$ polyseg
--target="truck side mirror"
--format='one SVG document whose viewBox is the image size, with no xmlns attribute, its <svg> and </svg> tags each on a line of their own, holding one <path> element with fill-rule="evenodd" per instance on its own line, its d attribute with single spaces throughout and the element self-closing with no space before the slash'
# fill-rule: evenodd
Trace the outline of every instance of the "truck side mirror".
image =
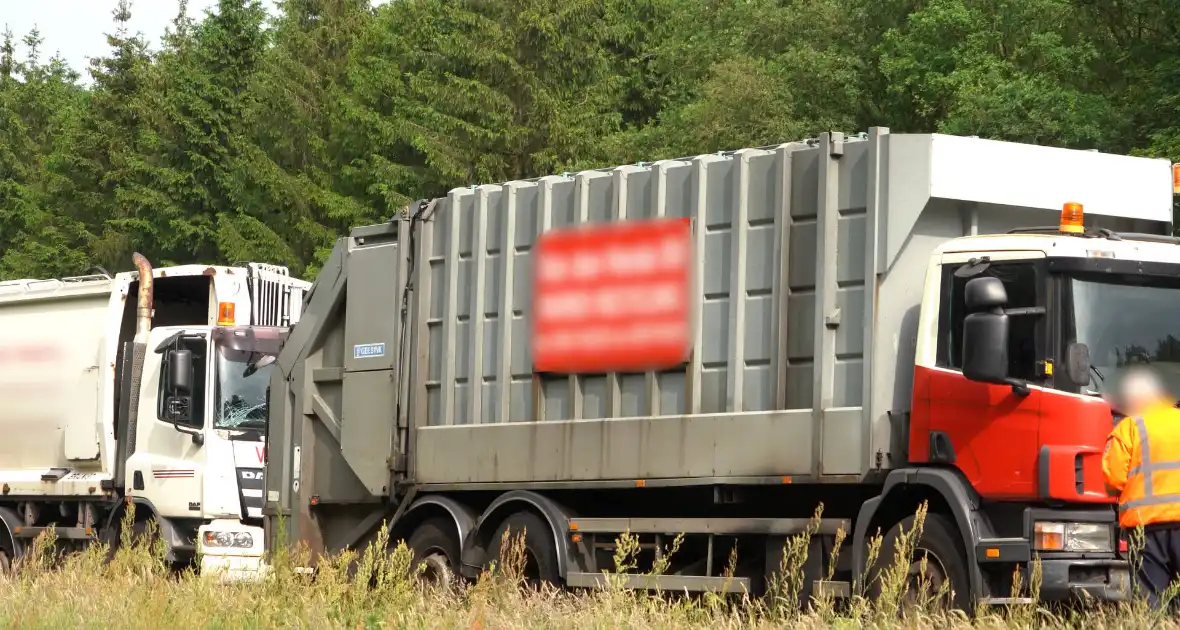
<svg viewBox="0 0 1180 630">
<path fill-rule="evenodd" d="M 185 349 L 176 349 L 168 353 L 168 384 L 173 393 L 186 397 L 192 393 L 193 381 L 193 364 L 192 351 Z"/>
<path fill-rule="evenodd" d="M 1088 346 L 1083 343 L 1075 343 L 1068 344 L 1066 352 L 1066 375 L 1070 382 L 1079 387 L 1084 387 L 1089 385 L 1091 381 L 1091 365 Z"/>
<path fill-rule="evenodd" d="M 1007 302 L 1006 291 L 1001 281 L 991 276 L 971 279 L 966 285 L 964 293 L 965 305 L 969 314 L 965 317 L 963 339 L 963 375 L 971 381 L 996 384 L 1011 384 L 1007 374 L 1008 362 L 1009 316 L 1002 311 Z"/>
</svg>

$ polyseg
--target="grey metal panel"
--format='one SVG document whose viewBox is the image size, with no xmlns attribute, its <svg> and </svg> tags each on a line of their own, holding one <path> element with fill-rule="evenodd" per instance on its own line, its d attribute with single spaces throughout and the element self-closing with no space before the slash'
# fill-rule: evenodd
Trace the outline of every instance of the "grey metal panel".
<svg viewBox="0 0 1180 630">
<path fill-rule="evenodd" d="M 862 410 L 859 406 L 850 408 L 836 408 L 825 410 L 823 417 L 823 425 L 824 439 L 821 445 L 820 457 L 824 474 L 835 475 L 856 475 L 862 473 L 863 455 L 863 444 L 868 440 Z"/>
<path fill-rule="evenodd" d="M 391 369 L 361 372 L 346 372 L 343 381 L 343 397 L 340 441 L 340 448 L 350 468 L 373 496 L 381 496 L 388 493 L 390 479 L 392 442 L 394 437 L 396 396 L 397 390 L 394 384 L 394 373 Z"/>
<path fill-rule="evenodd" d="M 400 292 L 397 281 L 398 265 L 398 246 L 394 241 L 372 246 L 358 246 L 351 253 L 349 259 L 349 281 L 346 288 L 349 307 L 345 315 L 345 342 L 349 351 L 344 360 L 344 367 L 348 370 L 392 369 L 396 356 L 394 351 L 400 326 Z"/>
<path fill-rule="evenodd" d="M 416 480 L 422 483 L 535 481 L 801 475 L 810 473 L 811 411 L 779 411 L 733 414 L 707 414 L 613 419 L 609 421 L 569 420 L 420 428 L 416 446 Z"/>
</svg>

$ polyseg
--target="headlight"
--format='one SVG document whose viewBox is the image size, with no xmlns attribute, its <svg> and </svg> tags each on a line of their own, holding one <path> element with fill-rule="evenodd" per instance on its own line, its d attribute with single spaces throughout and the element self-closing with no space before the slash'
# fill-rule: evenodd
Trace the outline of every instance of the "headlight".
<svg viewBox="0 0 1180 630">
<path fill-rule="evenodd" d="M 1044 522 L 1036 522 L 1033 545 L 1035 550 L 1046 551 L 1055 551 L 1109 553 L 1113 551 L 1113 540 L 1112 528 L 1110 524 Z"/>
<path fill-rule="evenodd" d="M 243 532 L 205 531 L 203 541 L 204 547 L 211 548 L 249 548 L 253 547 L 253 537 L 251 533 Z"/>
</svg>

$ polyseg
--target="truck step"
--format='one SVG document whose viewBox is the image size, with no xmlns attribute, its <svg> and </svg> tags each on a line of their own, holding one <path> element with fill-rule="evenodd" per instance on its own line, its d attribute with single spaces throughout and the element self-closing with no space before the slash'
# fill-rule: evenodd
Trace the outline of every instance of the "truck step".
<svg viewBox="0 0 1180 630">
<path fill-rule="evenodd" d="M 813 597 L 819 597 L 828 596 L 837 599 L 845 599 L 851 596 L 851 584 L 846 581 L 835 581 L 817 580 L 813 582 Z"/>
<path fill-rule="evenodd" d="M 59 539 L 80 540 L 92 540 L 97 538 L 93 528 L 77 527 L 53 527 L 54 536 Z M 13 536 L 20 539 L 33 539 L 52 528 L 43 527 L 17 526 L 13 528 Z"/>
<path fill-rule="evenodd" d="M 1032 598 L 1022 597 L 994 597 L 990 598 L 981 598 L 980 603 L 987 605 L 997 606 L 1016 605 L 1030 605 L 1035 603 Z"/>
<path fill-rule="evenodd" d="M 750 588 L 750 578 L 664 575 L 614 574 L 623 577 L 623 587 L 630 589 L 657 589 L 668 591 L 748 593 Z M 591 588 L 606 587 L 610 585 L 606 574 L 570 572 L 565 579 L 569 587 Z"/>
</svg>

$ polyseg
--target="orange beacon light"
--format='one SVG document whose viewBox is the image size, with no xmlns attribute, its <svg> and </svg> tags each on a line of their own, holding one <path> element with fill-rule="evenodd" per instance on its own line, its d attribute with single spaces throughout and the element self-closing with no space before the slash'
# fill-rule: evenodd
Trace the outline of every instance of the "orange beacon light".
<svg viewBox="0 0 1180 630">
<path fill-rule="evenodd" d="M 1064 234 L 1080 234 L 1084 233 L 1083 218 L 1083 205 L 1074 201 L 1065 203 L 1062 211 L 1060 220 L 1059 231 Z"/>
</svg>

